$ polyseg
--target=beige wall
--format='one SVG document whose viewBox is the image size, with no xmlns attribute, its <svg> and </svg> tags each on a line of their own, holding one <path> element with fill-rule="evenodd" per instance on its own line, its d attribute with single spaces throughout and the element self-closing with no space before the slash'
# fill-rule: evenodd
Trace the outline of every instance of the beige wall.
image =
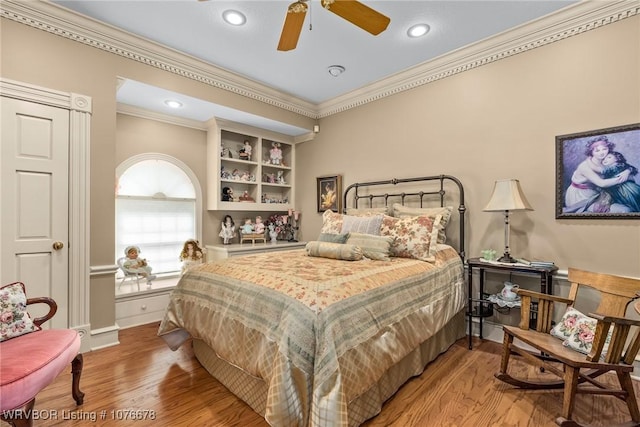
<svg viewBox="0 0 640 427">
<path fill-rule="evenodd" d="M 479 256 L 482 248 L 494 248 L 501 252 L 504 240 L 504 217 L 499 213 L 483 212 L 496 179 L 518 178 L 535 211 L 512 213 L 511 247 L 513 255 L 553 259 L 563 270 L 569 266 L 640 277 L 640 222 L 636 220 L 555 220 L 555 136 L 613 126 L 640 122 L 640 17 L 634 17 L 362 106 L 321 120 L 319 133 L 313 141 L 297 145 L 297 199 L 303 211 L 302 237 L 308 240 L 318 234 L 322 215 L 315 213 L 315 176 L 343 174 L 345 185 L 365 180 L 430 175 L 443 173 L 457 176 L 464 184 L 469 218 L 467 256 Z"/>
<path fill-rule="evenodd" d="M 481 248 L 503 248 L 503 217 L 498 213 L 482 213 L 495 179 L 518 177 L 535 211 L 512 215 L 512 252 L 516 255 L 554 259 L 561 268 L 573 266 L 640 277 L 640 226 L 638 220 L 554 220 L 555 135 L 640 122 L 640 17 L 634 17 L 320 120 L 321 132 L 313 141 L 297 145 L 297 204 L 303 213 L 300 238 L 311 240 L 318 234 L 322 218 L 316 212 L 316 176 L 338 173 L 344 176 L 345 186 L 356 181 L 446 173 L 459 177 L 465 185 L 469 221 L 467 254 L 477 256 Z M 114 179 L 116 166 L 128 156 L 152 150 L 176 156 L 191 167 L 205 190 L 204 132 L 116 114 L 116 77 L 123 76 L 310 129 L 313 120 L 211 87 L 2 18 L 2 77 L 93 97 L 91 141 L 91 265 L 108 265 L 114 263 Z M 115 320 L 113 278 L 101 276 L 91 279 L 91 322 L 94 329 L 111 326 Z M 204 212 L 204 243 L 215 241 L 222 213 Z"/>
<path fill-rule="evenodd" d="M 90 220 L 91 224 L 90 261 L 92 266 L 114 265 L 114 198 L 115 168 L 129 152 L 162 150 L 183 160 L 196 172 L 204 188 L 204 168 L 205 148 L 202 142 L 204 133 L 173 129 L 169 126 L 147 124 L 153 135 L 162 134 L 163 138 L 147 138 L 142 146 L 117 147 L 116 86 L 118 77 L 129 78 L 213 102 L 305 128 L 312 128 L 314 120 L 226 91 L 209 86 L 60 37 L 5 19 L 1 19 L 0 32 L 1 47 L 0 60 L 2 77 L 62 91 L 79 93 L 92 97 L 93 107 L 91 126 L 91 149 Z M 115 301 L 113 276 L 97 275 L 90 282 L 90 319 L 92 329 L 112 327 L 115 322 Z M 205 238 L 213 232 L 209 227 L 219 228 L 218 214 L 203 214 Z M 171 136 L 189 134 L 188 140 L 173 142 Z M 184 145 L 197 148 L 188 153 L 180 151 Z"/>
</svg>

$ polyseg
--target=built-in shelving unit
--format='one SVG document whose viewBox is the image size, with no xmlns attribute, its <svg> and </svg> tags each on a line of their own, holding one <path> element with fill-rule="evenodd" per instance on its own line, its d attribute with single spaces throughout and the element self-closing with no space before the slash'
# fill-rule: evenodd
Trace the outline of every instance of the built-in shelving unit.
<svg viewBox="0 0 640 427">
<path fill-rule="evenodd" d="M 230 211 L 283 211 L 294 207 L 294 181 L 295 144 L 292 137 L 232 122 L 212 119 L 209 123 L 207 141 L 207 153 L 208 209 Z M 233 201 L 224 200 L 228 189 L 232 191 Z"/>
</svg>

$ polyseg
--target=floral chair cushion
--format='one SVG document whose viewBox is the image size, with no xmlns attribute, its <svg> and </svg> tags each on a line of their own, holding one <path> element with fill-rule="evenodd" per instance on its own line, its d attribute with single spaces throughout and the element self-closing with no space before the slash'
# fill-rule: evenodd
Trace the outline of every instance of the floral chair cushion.
<svg viewBox="0 0 640 427">
<path fill-rule="evenodd" d="M 27 311 L 26 296 L 25 288 L 23 283 L 17 282 L 0 287 L 0 342 L 32 332 L 40 330 L 33 322 Z"/>
<path fill-rule="evenodd" d="M 436 215 L 435 219 L 428 216 L 420 216 L 404 218 L 397 218 L 388 216 L 384 216 L 381 228 L 381 235 L 385 236 L 389 236 L 393 238 L 390 249 L 391 256 L 406 258 L 412 258 L 424 261 L 431 262 L 435 261 L 435 255 L 437 247 L 437 237 L 441 215 Z"/>
</svg>

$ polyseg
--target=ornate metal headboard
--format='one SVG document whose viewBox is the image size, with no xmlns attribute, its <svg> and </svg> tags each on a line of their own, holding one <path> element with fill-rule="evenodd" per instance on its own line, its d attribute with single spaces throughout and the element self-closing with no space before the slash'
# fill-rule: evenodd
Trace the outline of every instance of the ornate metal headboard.
<svg viewBox="0 0 640 427">
<path fill-rule="evenodd" d="M 440 207 L 448 205 L 454 205 L 457 199 L 458 209 L 459 232 L 457 245 L 453 244 L 456 240 L 447 238 L 448 243 L 457 248 L 458 252 L 463 260 L 465 259 L 465 216 L 466 208 L 464 202 L 464 187 L 458 178 L 448 175 L 438 175 L 425 177 L 405 178 L 393 178 L 388 180 L 358 183 L 351 184 L 346 188 L 343 198 L 343 208 L 345 214 L 350 200 L 352 201 L 351 207 L 376 207 L 389 206 L 393 203 L 410 204 L 415 207 L 425 207 L 434 206 L 434 201 L 438 201 Z M 451 195 L 452 191 L 447 192 L 447 187 L 453 190 L 457 189 L 457 193 L 447 199 L 447 195 Z M 417 189 L 420 185 L 412 185 L 408 183 L 423 183 L 425 188 Z M 359 201 L 368 201 L 367 206 L 359 206 Z M 400 191 L 405 187 L 408 191 Z M 372 189 L 379 186 L 382 188 Z M 373 192 L 378 190 L 382 192 Z"/>
</svg>

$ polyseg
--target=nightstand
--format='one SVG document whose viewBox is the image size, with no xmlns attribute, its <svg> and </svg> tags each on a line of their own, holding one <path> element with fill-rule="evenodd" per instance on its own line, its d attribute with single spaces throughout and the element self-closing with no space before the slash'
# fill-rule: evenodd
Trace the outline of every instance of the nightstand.
<svg viewBox="0 0 640 427">
<path fill-rule="evenodd" d="M 278 241 L 275 244 L 270 242 L 263 243 L 259 242 L 238 244 L 231 244 L 225 245 L 221 244 L 213 245 L 206 245 L 207 253 L 207 261 L 211 261 L 219 259 L 223 259 L 232 257 L 243 256 L 256 253 L 279 251 L 297 249 L 304 249 L 307 242 L 300 242 Z"/>
<path fill-rule="evenodd" d="M 467 260 L 468 270 L 468 307 L 467 314 L 469 325 L 468 339 L 469 341 L 469 349 L 472 349 L 472 319 L 475 317 L 479 318 L 479 333 L 480 339 L 483 339 L 483 318 L 493 316 L 493 303 L 488 300 L 483 298 L 484 292 L 485 271 L 500 271 L 512 274 L 535 275 L 540 277 L 540 292 L 548 294 L 552 294 L 552 276 L 558 269 L 555 265 L 547 267 L 530 266 L 519 263 L 513 264 L 501 263 L 485 261 L 480 258 L 471 258 Z M 478 297 L 474 298 L 472 290 L 473 278 L 473 272 L 476 268 L 479 273 L 479 290 Z"/>
</svg>

